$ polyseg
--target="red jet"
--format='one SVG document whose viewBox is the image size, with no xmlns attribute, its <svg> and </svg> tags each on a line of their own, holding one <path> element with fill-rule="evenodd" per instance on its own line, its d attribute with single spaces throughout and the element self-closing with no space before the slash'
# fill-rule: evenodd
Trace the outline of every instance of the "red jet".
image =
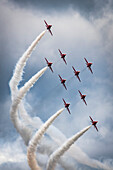
<svg viewBox="0 0 113 170">
<path fill-rule="evenodd" d="M 53 63 L 49 62 L 48 61 L 45 57 L 45 61 L 46 60 L 48 66 L 53 73 L 53 70 L 51 66 Z"/>
<path fill-rule="evenodd" d="M 80 71 L 76 71 L 74 67 L 72 65 L 72 67 L 74 71 L 75 76 L 77 77 L 80 82 L 82 81 L 80 79 L 79 76 Z"/>
<path fill-rule="evenodd" d="M 93 121 L 93 119 L 89 116 L 91 120 L 92 126 L 93 124 L 96 129 L 98 132 L 98 129 L 96 125 L 98 122 L 99 121 Z"/>
<path fill-rule="evenodd" d="M 48 25 L 46 21 L 44 20 L 45 23 L 48 31 L 49 31 L 52 36 L 53 36 L 51 29 L 52 25 Z"/>
<path fill-rule="evenodd" d="M 60 53 L 61 57 L 64 61 L 67 66 L 67 63 L 65 59 L 66 54 L 63 54 L 60 49 L 58 49 Z"/>
<path fill-rule="evenodd" d="M 82 95 L 82 94 L 78 89 L 79 95 L 80 93 L 81 98 L 84 102 L 87 106 L 87 104 L 85 100 L 86 95 Z"/>
<path fill-rule="evenodd" d="M 66 79 L 62 79 L 60 75 L 58 75 L 60 79 L 61 83 L 61 85 L 62 83 L 65 88 L 67 91 L 66 84 L 65 86 Z"/>
<path fill-rule="evenodd" d="M 84 58 L 86 62 L 87 67 L 88 67 L 92 74 L 93 74 L 93 72 L 91 68 L 92 63 L 89 63 L 86 58 Z"/>
<path fill-rule="evenodd" d="M 69 106 L 70 104 L 65 102 L 65 101 L 66 100 L 62 99 L 64 103 L 66 109 L 68 110 L 69 114 L 71 114 L 70 109 L 69 111 Z"/>
</svg>

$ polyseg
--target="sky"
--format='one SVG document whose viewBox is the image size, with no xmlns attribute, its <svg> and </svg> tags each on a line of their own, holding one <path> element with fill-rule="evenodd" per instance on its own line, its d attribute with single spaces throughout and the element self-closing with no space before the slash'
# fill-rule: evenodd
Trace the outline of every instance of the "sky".
<svg viewBox="0 0 113 170">
<path fill-rule="evenodd" d="M 15 129 L 10 119 L 11 95 L 8 83 L 12 76 L 17 61 L 32 42 L 45 28 L 44 19 L 52 26 L 53 37 L 47 32 L 41 40 L 34 51 L 25 68 L 25 73 L 22 81 L 19 86 L 21 87 L 33 75 L 42 68 L 46 66 L 45 57 L 53 63 L 54 74 L 48 69 L 46 72 L 29 92 L 25 98 L 26 103 L 25 107 L 29 114 L 33 117 L 39 116 L 44 122 L 58 110 L 62 108 L 63 106 L 62 98 L 65 98 L 66 101 L 70 103 L 71 116 L 66 110 L 57 118 L 53 124 L 66 135 L 67 139 L 90 124 L 89 115 L 96 120 L 98 120 L 98 125 L 99 132 L 97 133 L 93 127 L 75 143 L 90 157 L 113 166 L 113 118 L 112 114 L 113 106 L 112 102 L 113 100 L 113 54 L 112 50 L 113 34 L 113 0 L 107 0 L 101 1 L 93 0 L 87 0 L 53 1 L 9 0 L 0 0 L 0 49 L 0 79 L 1 77 L 0 86 L 0 116 L 0 149 L 0 169 L 14 170 L 17 168 L 23 170 L 25 166 L 28 169 L 26 154 L 26 146 Z M 81 83 L 74 77 L 72 66 L 81 71 L 80 75 Z M 66 85 L 68 90 L 66 91 L 60 83 L 58 74 L 67 79 Z M 84 57 L 89 61 L 93 63 L 92 68 L 94 74 L 90 73 L 85 64 Z M 79 90 L 86 95 L 87 106 L 82 102 L 78 93 Z M 66 57 L 67 65 L 61 60 L 58 49 L 67 54 Z M 76 162 L 76 166 L 78 170 L 83 168 L 86 169 L 93 170 L 93 168 L 82 165 Z M 12 151 L 12 145 L 14 149 Z"/>
</svg>

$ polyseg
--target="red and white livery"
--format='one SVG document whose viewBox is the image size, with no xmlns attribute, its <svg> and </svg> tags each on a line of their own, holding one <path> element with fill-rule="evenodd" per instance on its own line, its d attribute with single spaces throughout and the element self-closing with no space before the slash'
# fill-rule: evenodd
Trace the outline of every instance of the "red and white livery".
<svg viewBox="0 0 113 170">
<path fill-rule="evenodd" d="M 48 25 L 46 21 L 44 19 L 44 21 L 46 25 L 47 30 L 49 31 L 52 36 L 53 36 L 51 29 L 52 25 Z"/>
<path fill-rule="evenodd" d="M 75 76 L 77 77 L 80 82 L 81 82 L 79 75 L 80 71 L 76 71 L 74 67 L 72 66 Z"/>
<path fill-rule="evenodd" d="M 63 78 L 59 75 L 58 75 L 60 79 L 61 83 L 61 85 L 62 83 L 64 87 L 67 91 L 67 88 L 65 84 L 66 80 L 67 79 L 61 79 Z"/>
<path fill-rule="evenodd" d="M 84 58 L 86 62 L 87 67 L 88 67 L 92 74 L 93 74 L 93 72 L 91 68 L 91 65 L 94 63 L 89 63 L 86 58 Z"/>
<path fill-rule="evenodd" d="M 92 125 L 94 126 L 97 131 L 98 131 L 98 129 L 96 125 L 98 122 L 99 121 L 95 121 L 90 117 L 92 116 L 89 116 L 91 120 Z"/>
<path fill-rule="evenodd" d="M 87 104 L 85 100 L 86 95 L 83 95 L 78 89 L 79 95 L 80 93 L 81 98 L 84 102 L 87 106 Z"/>
<path fill-rule="evenodd" d="M 51 62 L 47 62 L 49 61 L 45 58 L 47 64 L 51 71 L 53 72 L 53 71 L 52 67 L 51 67 L 53 63 Z"/>
<path fill-rule="evenodd" d="M 61 57 L 67 66 L 67 63 L 65 59 L 66 54 L 63 54 L 60 49 L 58 49 L 60 53 Z"/>
<path fill-rule="evenodd" d="M 70 103 L 66 103 L 64 99 L 62 99 L 64 103 L 66 109 L 68 110 L 69 114 L 71 114 L 71 113 L 69 109 Z"/>
</svg>

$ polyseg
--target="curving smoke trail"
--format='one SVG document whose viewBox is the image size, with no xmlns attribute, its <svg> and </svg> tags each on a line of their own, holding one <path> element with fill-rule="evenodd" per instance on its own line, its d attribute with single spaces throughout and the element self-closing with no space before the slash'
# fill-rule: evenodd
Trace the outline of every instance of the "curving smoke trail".
<svg viewBox="0 0 113 170">
<path fill-rule="evenodd" d="M 18 86 L 20 81 L 22 80 L 23 70 L 26 64 L 27 59 L 29 58 L 32 51 L 35 47 L 41 38 L 42 38 L 46 31 L 43 31 L 32 43 L 22 56 L 17 63 L 12 77 L 9 83 L 10 88 L 11 92 L 11 96 L 12 102 L 14 101 L 16 96 L 17 96 L 18 92 Z M 15 114 L 14 112 L 12 113 L 11 111 L 10 115 L 14 125 L 17 130 L 20 134 L 24 140 L 26 145 L 27 145 L 30 139 L 32 134 L 32 130 L 26 126 L 25 126 L 23 122 L 19 119 L 17 109 L 16 110 Z M 23 105 L 22 102 L 21 105 Z M 12 105 L 14 105 L 13 103 Z"/>
<path fill-rule="evenodd" d="M 28 163 L 31 169 L 32 170 L 38 170 L 39 168 L 38 164 L 37 163 L 36 156 L 37 146 L 41 139 L 44 134 L 49 127 L 52 123 L 64 110 L 64 108 L 61 109 L 48 119 L 43 125 L 36 133 L 32 138 L 30 142 L 29 141 L 29 145 L 27 151 L 27 155 Z"/>
<path fill-rule="evenodd" d="M 87 127 L 70 138 L 54 152 L 53 153 L 50 157 L 48 161 L 47 168 L 47 170 L 54 170 L 56 165 L 56 164 L 62 155 L 70 148 L 73 143 L 87 131 L 92 125 L 91 125 Z"/>
<path fill-rule="evenodd" d="M 10 112 L 10 116 L 13 123 L 15 127 L 20 134 L 24 140 L 27 145 L 31 137 L 32 133 L 31 129 L 27 129 L 29 128 L 24 125 L 23 124 L 19 119 L 18 114 L 18 107 L 23 98 L 27 92 L 33 85 L 44 73 L 47 69 L 47 67 L 44 68 L 33 76 L 30 80 L 26 83 L 25 84 L 19 91 L 15 99 L 12 103 L 11 111 Z"/>
<path fill-rule="evenodd" d="M 70 149 L 66 152 L 77 161 L 82 164 L 84 164 L 93 168 L 103 169 L 107 170 L 106 169 L 110 170 L 113 168 L 107 167 L 109 166 L 105 164 L 100 162 L 100 161 L 93 159 L 89 158 L 87 154 L 80 149 L 80 147 L 79 147 L 76 144 L 72 145 Z M 67 140 L 66 136 L 57 128 L 54 126 L 52 124 L 46 132 L 59 147 Z M 32 118 L 25 112 L 21 112 L 21 115 L 24 120 L 28 126 L 29 125 L 30 125 L 36 129 L 36 128 L 40 128 L 41 124 L 42 126 L 43 124 L 42 120 L 38 117 Z M 51 148 L 51 152 L 50 149 L 48 146 L 44 146 L 45 148 L 44 152 L 45 152 L 50 155 L 50 153 L 54 152 L 55 148 Z M 58 162 L 61 164 L 61 161 Z M 53 143 L 52 145 L 54 146 Z M 78 154 L 75 154 L 76 153 Z"/>
<path fill-rule="evenodd" d="M 26 62 L 30 56 L 33 50 L 36 46 L 37 44 L 44 35 L 46 31 L 46 30 L 44 31 L 38 36 L 36 38 L 28 48 L 19 60 L 16 65 L 13 75 L 12 79 L 10 81 L 9 85 L 11 90 L 12 96 L 12 100 L 13 100 L 15 96 L 15 92 L 17 92 L 18 88 L 17 90 L 17 86 L 18 86 L 20 81 L 22 80 L 23 70 L 26 64 Z"/>
</svg>

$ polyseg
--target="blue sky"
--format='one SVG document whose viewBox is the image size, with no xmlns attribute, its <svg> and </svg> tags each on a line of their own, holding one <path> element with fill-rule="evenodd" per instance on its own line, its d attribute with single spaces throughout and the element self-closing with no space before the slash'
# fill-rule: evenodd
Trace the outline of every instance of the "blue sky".
<svg viewBox="0 0 113 170">
<path fill-rule="evenodd" d="M 4 167 L 15 170 L 17 166 L 21 169 L 28 168 L 26 156 L 26 148 L 15 129 L 10 119 L 9 111 L 11 103 L 11 98 L 8 83 L 11 78 L 16 63 L 31 43 L 45 28 L 44 19 L 49 23 L 53 25 L 52 29 L 53 37 L 47 32 L 36 47 L 26 65 L 23 80 L 20 85 L 21 86 L 34 74 L 46 65 L 44 58 L 48 58 L 48 60 L 53 62 L 54 74 L 48 69 L 47 71 L 29 92 L 26 97 L 26 109 L 31 116 L 39 116 L 44 121 L 45 121 L 58 110 L 63 107 L 62 97 L 71 103 L 70 108 L 72 114 L 68 115 L 67 111 L 64 111 L 62 115 L 55 120 L 54 125 L 58 128 L 68 137 L 72 136 L 74 134 L 90 124 L 89 115 L 91 115 L 94 119 L 99 121 L 97 125 L 99 130 L 98 134 L 93 127 L 83 136 L 77 141 L 77 145 L 90 157 L 103 162 L 113 165 L 113 136 L 112 132 L 113 128 L 113 118 L 112 113 L 113 107 L 112 103 L 113 99 L 113 54 L 112 50 L 113 32 L 113 17 L 112 10 L 113 4 L 111 0 L 98 2 L 95 0 L 91 1 L 87 0 L 83 3 L 82 1 L 66 1 L 65 4 L 59 2 L 55 3 L 50 2 L 46 3 L 42 1 L 18 1 L 14 0 L 10 1 L 5 0 L 0 2 L 0 53 L 1 51 L 0 60 L 1 60 L 0 65 L 1 80 L 0 87 L 0 105 L 1 109 L 0 130 L 0 146 L 2 149 L 0 154 L 1 155 L 0 170 Z M 80 73 L 81 83 L 75 77 L 67 83 L 67 92 L 60 83 L 58 75 L 59 74 L 68 81 L 73 75 L 72 65 L 78 70 L 86 69 Z M 94 73 L 93 76 L 86 67 L 84 57 L 93 62 L 92 69 Z M 78 90 L 87 95 L 86 100 L 88 104 L 86 107 L 82 101 L 81 102 Z M 66 54 L 67 66 L 65 64 L 60 58 L 58 50 L 59 48 Z M 91 170 L 92 168 L 81 165 L 76 162 L 78 169 L 82 168 Z M 14 156 L 15 150 L 17 154 L 17 157 Z M 14 147 L 14 151 L 12 151 L 12 144 Z M 19 162 L 21 162 L 21 168 L 20 166 Z"/>
</svg>

